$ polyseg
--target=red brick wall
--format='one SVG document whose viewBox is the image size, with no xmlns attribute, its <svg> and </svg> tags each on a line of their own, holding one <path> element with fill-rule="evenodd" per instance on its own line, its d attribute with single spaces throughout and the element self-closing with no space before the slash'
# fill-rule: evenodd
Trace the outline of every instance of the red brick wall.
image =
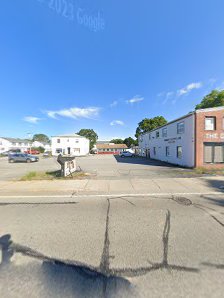
<svg viewBox="0 0 224 298">
<path fill-rule="evenodd" d="M 224 164 L 210 164 L 204 163 L 204 142 L 224 142 L 224 132 L 223 125 L 224 109 L 220 110 L 218 110 L 210 112 L 209 111 L 203 112 L 199 112 L 195 114 L 195 130 L 196 128 L 195 135 L 195 141 L 196 139 L 195 146 L 196 153 L 195 156 L 195 163 L 196 167 L 217 168 L 224 168 Z M 205 117 L 210 117 L 208 116 L 214 117 L 212 116 L 216 117 L 216 130 L 208 131 L 210 130 L 205 130 Z"/>
</svg>

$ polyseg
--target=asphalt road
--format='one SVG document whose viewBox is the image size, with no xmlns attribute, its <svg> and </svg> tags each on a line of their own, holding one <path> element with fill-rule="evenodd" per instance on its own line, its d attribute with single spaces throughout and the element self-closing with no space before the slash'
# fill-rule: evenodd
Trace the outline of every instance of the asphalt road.
<svg viewBox="0 0 224 298">
<path fill-rule="evenodd" d="M 158 196 L 154 197 L 109 196 L 105 197 L 79 197 L 73 196 L 70 203 L 64 204 L 62 198 L 51 198 L 46 204 L 44 199 L 40 199 L 34 205 L 28 197 L 25 203 L 0 204 L 0 216 L 1 220 L 0 229 L 1 260 L 0 271 L 0 297 L 134 297 L 223 297 L 224 287 L 224 199 L 223 195 L 215 196 L 162 197 Z"/>
</svg>

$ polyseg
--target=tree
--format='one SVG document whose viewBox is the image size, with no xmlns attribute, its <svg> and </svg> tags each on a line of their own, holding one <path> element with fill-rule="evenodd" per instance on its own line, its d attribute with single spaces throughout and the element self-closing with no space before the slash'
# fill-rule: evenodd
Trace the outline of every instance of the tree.
<svg viewBox="0 0 224 298">
<path fill-rule="evenodd" d="M 142 120 L 142 121 L 138 123 L 138 126 L 136 130 L 136 135 L 135 133 L 136 138 L 138 138 L 140 134 L 148 132 L 161 126 L 166 124 L 167 122 L 167 120 L 162 116 L 156 116 L 158 117 L 150 118 L 146 118 Z"/>
<path fill-rule="evenodd" d="M 90 151 L 93 148 L 96 143 L 97 139 L 98 139 L 98 135 L 96 133 L 93 129 L 81 129 L 77 134 L 81 136 L 83 136 L 90 140 Z"/>
<path fill-rule="evenodd" d="M 32 141 L 34 141 L 32 142 L 36 141 L 44 143 L 50 143 L 50 140 L 48 136 L 44 134 L 35 134 L 33 137 Z"/>
<path fill-rule="evenodd" d="M 210 108 L 215 107 L 224 106 L 224 90 L 218 91 L 220 90 L 213 90 L 207 95 L 203 98 L 200 104 L 196 105 L 195 109 L 197 110 L 198 109 Z"/>
<path fill-rule="evenodd" d="M 131 147 L 132 145 L 136 146 L 138 143 L 138 141 L 133 139 L 132 137 L 129 137 L 124 139 L 124 144 L 128 145 L 127 146 L 127 147 Z"/>
<path fill-rule="evenodd" d="M 118 144 L 124 144 L 124 141 L 121 139 L 113 139 L 109 142 L 111 143 Z"/>
</svg>

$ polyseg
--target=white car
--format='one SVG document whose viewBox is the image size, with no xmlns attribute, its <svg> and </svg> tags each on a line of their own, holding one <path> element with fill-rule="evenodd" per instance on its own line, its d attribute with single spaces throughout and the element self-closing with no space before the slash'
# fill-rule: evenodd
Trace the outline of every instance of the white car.
<svg viewBox="0 0 224 298">
<path fill-rule="evenodd" d="M 134 157 L 135 155 L 135 154 L 129 151 L 122 151 L 124 152 L 120 152 L 119 156 L 120 154 L 120 157 Z"/>
</svg>

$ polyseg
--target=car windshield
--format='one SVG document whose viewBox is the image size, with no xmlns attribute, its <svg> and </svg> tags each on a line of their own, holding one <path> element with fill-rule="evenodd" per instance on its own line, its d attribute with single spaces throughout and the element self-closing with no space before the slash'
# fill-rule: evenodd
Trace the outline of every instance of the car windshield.
<svg viewBox="0 0 224 298">
<path fill-rule="evenodd" d="M 64 298 L 161 297 L 218 298 L 224 296 L 224 12 L 224 0 L 2 0 L 0 8 L 0 254 L 0 298 Z"/>
</svg>

